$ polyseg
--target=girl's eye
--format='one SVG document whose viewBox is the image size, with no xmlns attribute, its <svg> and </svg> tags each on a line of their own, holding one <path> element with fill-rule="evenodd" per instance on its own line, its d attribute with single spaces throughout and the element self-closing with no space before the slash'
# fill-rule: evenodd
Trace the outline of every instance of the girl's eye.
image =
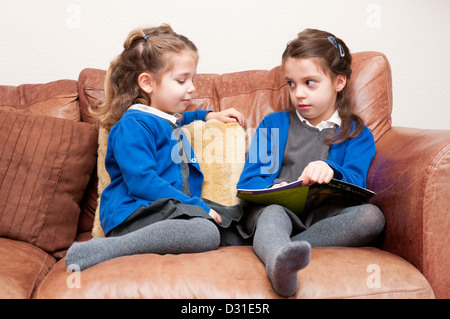
<svg viewBox="0 0 450 319">
<path fill-rule="evenodd" d="M 176 81 L 180 84 L 184 84 L 185 82 L 185 80 L 178 80 Z"/>
<path fill-rule="evenodd" d="M 306 83 L 307 86 L 312 86 L 317 83 L 315 82 L 317 81 L 311 80 L 307 80 Z"/>
<path fill-rule="evenodd" d="M 289 81 L 287 82 L 290 87 L 294 87 L 295 85 L 296 84 L 292 81 Z"/>
</svg>

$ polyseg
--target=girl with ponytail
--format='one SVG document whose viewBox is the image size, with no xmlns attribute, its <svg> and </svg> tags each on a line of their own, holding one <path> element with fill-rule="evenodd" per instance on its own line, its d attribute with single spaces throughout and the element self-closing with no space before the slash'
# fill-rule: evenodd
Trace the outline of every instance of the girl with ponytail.
<svg viewBox="0 0 450 319">
<path fill-rule="evenodd" d="M 106 236 L 102 238 L 97 237 L 85 242 L 76 242 L 67 250 L 66 265 L 76 264 L 81 270 L 99 263 L 119 256 L 142 253 L 174 254 L 200 252 L 215 249 L 219 246 L 221 239 L 219 229 L 228 227 L 232 220 L 239 219 L 243 211 L 239 208 L 229 216 L 232 209 L 201 198 L 203 176 L 193 151 L 179 127 L 195 120 L 207 120 L 212 119 L 243 124 L 243 115 L 233 108 L 217 113 L 198 109 L 192 112 L 185 112 L 195 90 L 194 81 L 198 59 L 197 47 L 186 37 L 175 33 L 168 24 L 152 28 L 132 30 L 125 42 L 123 52 L 110 63 L 105 82 L 105 103 L 93 111 L 98 117 L 100 125 L 109 131 L 105 165 L 112 181 L 102 192 L 99 211 L 101 225 Z"/>
</svg>

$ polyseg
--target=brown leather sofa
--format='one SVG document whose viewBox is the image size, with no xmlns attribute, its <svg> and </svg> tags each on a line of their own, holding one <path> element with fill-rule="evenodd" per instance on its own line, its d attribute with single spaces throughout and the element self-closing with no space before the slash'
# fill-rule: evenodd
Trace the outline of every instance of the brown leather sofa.
<svg viewBox="0 0 450 319">
<path fill-rule="evenodd" d="M 121 257 L 97 265 L 81 272 L 66 267 L 63 257 L 67 249 L 74 240 L 90 239 L 97 201 L 97 183 L 96 164 L 98 132 L 86 107 L 102 99 L 105 70 L 85 69 L 80 73 L 78 81 L 60 80 L 50 83 L 0 87 L 0 298 L 279 298 L 268 281 L 264 267 L 249 246 L 224 248 L 199 254 L 161 255 L 149 254 Z M 377 152 L 368 176 L 368 187 L 377 193 L 372 202 L 381 208 L 386 217 L 386 228 L 375 247 L 344 248 L 340 247 L 313 247 L 310 265 L 298 273 L 299 288 L 295 298 L 450 298 L 450 247 L 448 232 L 450 228 L 450 130 L 429 130 L 391 126 L 392 86 L 390 65 L 384 55 L 376 52 L 353 53 L 353 75 L 349 83 L 352 105 L 373 132 L 376 140 Z M 279 66 L 269 70 L 248 71 L 225 74 L 198 74 L 195 81 L 197 92 L 192 106 L 216 111 L 233 107 L 245 114 L 247 135 L 250 139 L 264 115 L 290 107 L 287 87 L 280 74 Z"/>
</svg>

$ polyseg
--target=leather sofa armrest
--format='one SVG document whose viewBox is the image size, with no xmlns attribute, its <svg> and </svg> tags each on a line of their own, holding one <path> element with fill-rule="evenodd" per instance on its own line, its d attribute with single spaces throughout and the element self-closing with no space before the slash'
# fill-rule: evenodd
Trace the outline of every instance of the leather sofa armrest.
<svg viewBox="0 0 450 319">
<path fill-rule="evenodd" d="M 368 187 L 378 194 L 371 201 L 382 210 L 386 219 L 385 233 L 382 244 L 382 248 L 401 256 L 416 266 L 430 282 L 436 294 L 440 294 L 437 290 L 450 286 L 450 241 L 448 235 L 450 224 L 450 130 L 429 130 L 400 127 L 393 127 L 376 142 L 377 152 L 368 174 Z"/>
</svg>

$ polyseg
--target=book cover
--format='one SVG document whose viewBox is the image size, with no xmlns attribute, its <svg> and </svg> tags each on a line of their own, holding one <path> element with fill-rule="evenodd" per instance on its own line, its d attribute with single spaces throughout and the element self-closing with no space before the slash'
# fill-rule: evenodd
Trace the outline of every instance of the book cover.
<svg viewBox="0 0 450 319">
<path fill-rule="evenodd" d="M 296 214 L 300 214 L 313 209 L 325 201 L 338 204 L 343 202 L 347 205 L 356 205 L 368 202 L 375 194 L 374 192 L 350 183 L 344 182 L 333 178 L 328 184 L 314 184 L 310 186 L 302 186 L 302 181 L 296 181 L 280 187 L 263 189 L 237 189 L 237 197 L 248 202 L 260 205 L 278 204 L 287 208 Z"/>
</svg>

